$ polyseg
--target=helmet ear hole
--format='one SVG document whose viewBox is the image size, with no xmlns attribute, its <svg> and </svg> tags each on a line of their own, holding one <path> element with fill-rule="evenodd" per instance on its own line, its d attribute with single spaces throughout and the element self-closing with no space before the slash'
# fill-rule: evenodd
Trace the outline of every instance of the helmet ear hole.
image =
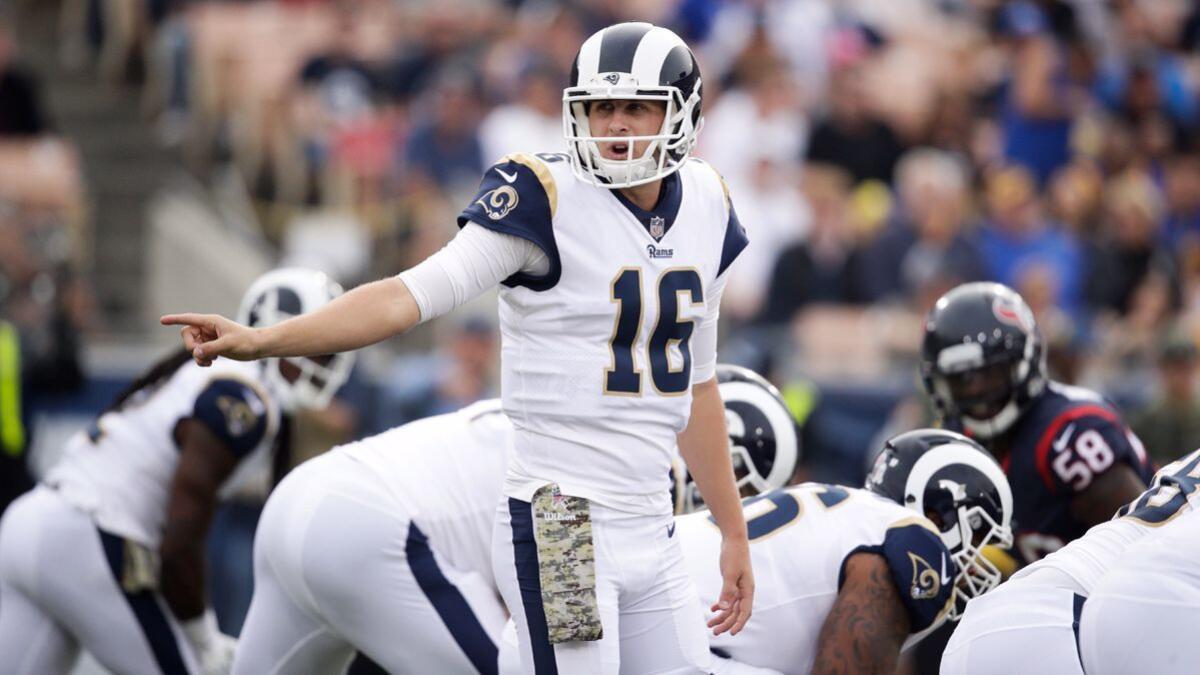
<svg viewBox="0 0 1200 675">
<path fill-rule="evenodd" d="M 729 449 L 738 487 L 744 498 L 789 485 L 798 465 L 800 456 L 799 437 L 792 414 L 776 388 L 756 373 L 745 368 L 719 363 L 716 370 L 719 389 L 725 409 L 726 424 L 729 436 Z M 684 495 L 676 502 L 681 513 L 691 512 L 703 507 L 703 501 L 690 473 L 686 473 L 680 489 Z"/>
</svg>

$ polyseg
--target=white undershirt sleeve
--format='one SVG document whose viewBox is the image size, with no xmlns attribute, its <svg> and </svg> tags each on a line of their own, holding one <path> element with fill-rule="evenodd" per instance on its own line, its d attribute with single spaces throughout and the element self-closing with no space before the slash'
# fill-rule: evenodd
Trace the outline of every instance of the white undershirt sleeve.
<svg viewBox="0 0 1200 675">
<path fill-rule="evenodd" d="M 548 274 L 551 262 L 541 248 L 527 239 L 490 230 L 473 222 L 468 222 L 447 245 L 417 265 L 398 275 L 412 295 L 420 311 L 421 323 L 440 316 L 465 303 L 514 274 L 521 272 L 536 276 Z"/>
<path fill-rule="evenodd" d="M 705 382 L 715 376 L 717 353 L 719 311 L 723 292 L 726 283 L 727 275 L 722 273 L 710 285 L 705 299 L 706 311 L 704 318 L 697 327 L 691 345 L 693 362 L 692 379 L 693 384 Z"/>
</svg>

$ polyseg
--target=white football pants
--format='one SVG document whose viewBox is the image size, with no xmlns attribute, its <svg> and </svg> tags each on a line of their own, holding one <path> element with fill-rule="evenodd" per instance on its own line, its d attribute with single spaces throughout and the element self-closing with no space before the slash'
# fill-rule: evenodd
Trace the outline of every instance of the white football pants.
<svg viewBox="0 0 1200 675">
<path fill-rule="evenodd" d="M 597 641 L 550 644 L 542 603 L 537 553 L 530 503 L 506 497 L 501 501 L 493 534 L 493 566 L 499 589 L 512 614 L 517 633 L 519 671 L 549 675 L 686 673 L 709 672 L 709 655 L 704 615 L 674 532 L 674 517 L 631 514 L 592 504 L 590 508 L 595 556 L 595 587 L 604 637 Z"/>
<path fill-rule="evenodd" d="M 89 516 L 68 503 L 50 488 L 40 485 L 11 504 L 0 522 L 0 675 L 44 675 L 70 672 L 81 646 L 112 672 L 130 675 L 166 673 L 172 675 L 198 672 L 194 656 L 173 615 L 158 594 L 145 590 L 127 594 L 117 581 L 123 567 L 124 540 L 99 530 Z"/>
<path fill-rule="evenodd" d="M 1195 641 L 1200 620 L 1200 512 L 1191 511 L 1156 530 L 1129 550 L 1097 586 L 1086 603 L 1081 621 L 1081 651 L 1086 672 L 1090 675 L 1108 675 L 1130 673 L 1149 673 L 1168 675 L 1200 672 Z"/>
<path fill-rule="evenodd" d="M 1069 590 L 1028 583 L 1023 578 L 1003 583 L 994 590 L 970 601 L 942 656 L 940 670 L 941 675 L 1009 675 L 1013 673 L 1059 675 L 1083 675 L 1077 645 L 1079 612 L 1084 603 L 1082 597 Z"/>
<path fill-rule="evenodd" d="M 335 673 L 343 672 L 358 649 L 391 673 L 496 673 L 499 637 L 507 616 L 489 579 L 449 567 L 372 470 L 336 451 L 313 459 L 294 469 L 273 492 L 260 519 L 254 545 L 255 591 L 236 654 L 233 673 L 248 675 Z"/>
</svg>

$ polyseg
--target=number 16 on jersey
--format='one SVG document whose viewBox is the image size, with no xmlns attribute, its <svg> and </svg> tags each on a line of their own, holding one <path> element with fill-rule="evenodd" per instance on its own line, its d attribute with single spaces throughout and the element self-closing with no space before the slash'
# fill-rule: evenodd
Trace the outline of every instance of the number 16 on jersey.
<svg viewBox="0 0 1200 675">
<path fill-rule="evenodd" d="M 690 388 L 691 366 L 690 339 L 695 329 L 695 320 L 681 318 L 678 313 L 683 305 L 704 306 L 703 288 L 699 273 L 693 268 L 672 268 L 662 272 L 657 281 L 658 316 L 646 347 L 646 360 L 650 364 L 651 382 L 658 394 L 680 395 Z M 609 344 L 612 355 L 612 364 L 605 374 L 605 394 L 641 396 L 642 390 L 642 371 L 638 366 L 634 348 L 640 336 L 643 314 L 643 281 L 641 268 L 625 267 L 614 277 L 609 298 L 617 307 L 613 333 Z M 671 348 L 678 345 L 681 363 L 671 363 Z"/>
</svg>

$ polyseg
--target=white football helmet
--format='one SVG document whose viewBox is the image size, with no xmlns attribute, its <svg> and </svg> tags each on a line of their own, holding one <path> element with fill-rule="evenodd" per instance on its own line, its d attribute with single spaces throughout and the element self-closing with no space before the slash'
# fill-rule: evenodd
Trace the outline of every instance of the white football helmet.
<svg viewBox="0 0 1200 675">
<path fill-rule="evenodd" d="M 984 552 L 989 546 L 1008 550 L 1012 545 L 1013 496 L 1005 472 L 988 451 L 974 441 L 962 435 L 942 429 L 919 429 L 891 437 L 877 456 L 865 484 L 866 489 L 907 507 L 929 518 L 936 526 L 957 567 L 954 599 L 949 615 L 950 620 L 958 621 L 970 600 L 989 591 L 1002 581 L 1002 573 Z"/>
<path fill-rule="evenodd" d="M 683 40 L 670 30 L 643 22 L 627 22 L 610 26 L 594 34 L 584 42 L 573 64 L 569 85 L 564 91 L 563 102 L 564 134 L 570 148 L 572 167 L 579 178 L 595 185 L 609 188 L 630 187 L 661 179 L 678 170 L 687 159 L 695 145 L 703 120 L 701 113 L 702 88 L 699 68 L 693 53 Z M 627 158 L 622 160 L 604 159 L 597 143 L 614 137 L 592 136 L 588 118 L 590 106 L 593 101 L 630 99 L 661 101 L 667 106 L 663 124 L 657 135 L 620 137 L 628 142 Z M 640 157 L 633 157 L 635 141 L 651 141 Z"/>
<path fill-rule="evenodd" d="M 244 295 L 238 314 L 238 322 L 250 327 L 266 327 L 304 313 L 310 312 L 342 294 L 342 287 L 322 272 L 304 268 L 280 268 L 264 274 L 253 283 Z M 322 357 L 296 357 L 263 359 L 263 376 L 265 382 L 284 410 L 290 412 L 300 409 L 320 409 L 328 405 L 335 393 L 348 379 L 354 360 L 354 353 L 341 353 Z M 300 372 L 294 380 L 286 376 L 281 367 L 282 360 Z"/>
<path fill-rule="evenodd" d="M 719 364 L 716 371 L 729 435 L 729 446 L 737 486 L 742 497 L 753 496 L 786 486 L 792 479 L 800 459 L 800 444 L 795 422 L 781 395 L 773 385 L 753 371 L 739 366 Z M 682 484 L 676 487 L 676 512 L 689 513 L 704 508 L 704 502 L 698 488 L 684 466 L 675 468 L 676 479 Z"/>
</svg>

